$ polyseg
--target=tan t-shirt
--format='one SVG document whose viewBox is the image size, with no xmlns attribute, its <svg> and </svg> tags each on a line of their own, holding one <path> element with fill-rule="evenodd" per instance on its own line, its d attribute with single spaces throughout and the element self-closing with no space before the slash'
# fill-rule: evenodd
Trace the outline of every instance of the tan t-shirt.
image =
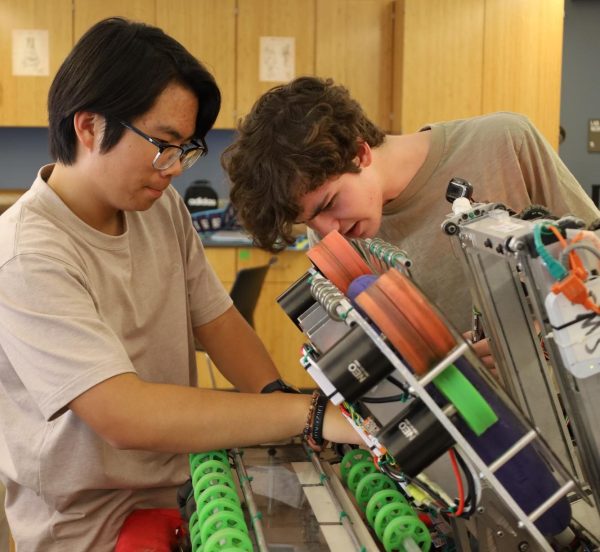
<svg viewBox="0 0 600 552">
<path fill-rule="evenodd" d="M 462 332 L 469 329 L 472 310 L 472 302 L 467 279 L 452 249 L 450 239 L 441 229 L 441 224 L 452 210 L 445 198 L 446 188 L 452 177 L 459 177 L 467 180 L 474 186 L 473 199 L 478 202 L 500 202 L 517 211 L 534 204 L 545 205 L 557 217 L 572 213 L 589 223 L 600 216 L 600 212 L 551 147 L 525 116 L 500 112 L 467 119 L 431 124 L 421 130 L 431 130 L 430 149 L 423 165 L 402 193 L 384 206 L 381 226 L 377 236 L 403 249 L 413 262 L 412 276 L 429 300 Z M 309 230 L 311 244 L 319 239 L 313 232 Z"/>
<path fill-rule="evenodd" d="M 112 551 L 123 520 L 135 508 L 176 507 L 176 488 L 190 475 L 185 455 L 112 449 L 66 407 L 71 400 L 101 381 L 121 373 L 134 372 L 146 381 L 188 385 L 197 385 L 193 328 L 215 319 L 231 306 L 231 300 L 205 259 L 203 248 L 181 199 L 171 186 L 149 211 L 125 213 L 126 231 L 120 236 L 110 236 L 92 229 L 72 213 L 46 183 L 53 166 L 43 167 L 30 190 L 0 217 L 0 475 L 7 488 L 7 515 L 19 549 L 29 551 Z"/>
<path fill-rule="evenodd" d="M 452 208 L 445 198 L 446 187 L 451 178 L 458 177 L 468 180 L 473 186 L 473 199 L 478 202 L 500 202 L 517 211 L 533 204 L 545 205 L 557 217 L 572 213 L 588 222 L 600 217 L 600 213 L 552 148 L 525 116 L 511 113 L 495 113 L 468 119 L 432 124 L 421 130 L 432 129 L 430 150 L 422 167 L 399 197 L 384 206 L 384 217 L 378 236 L 403 248 L 414 262 L 413 277 L 432 302 L 462 331 L 469 329 L 472 300 L 461 266 L 452 251 L 450 240 L 441 230 L 441 224 Z"/>
</svg>

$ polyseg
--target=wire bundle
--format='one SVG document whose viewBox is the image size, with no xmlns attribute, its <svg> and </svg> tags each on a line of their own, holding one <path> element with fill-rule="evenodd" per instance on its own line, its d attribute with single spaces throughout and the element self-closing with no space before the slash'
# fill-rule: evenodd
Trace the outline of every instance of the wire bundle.
<svg viewBox="0 0 600 552">
<path fill-rule="evenodd" d="M 189 527 L 192 552 L 215 552 L 223 550 L 234 550 L 252 552 L 253 546 L 248 534 L 248 530 L 234 481 L 226 451 L 220 450 L 203 453 L 194 453 L 189 456 L 192 479 L 193 491 L 196 507 L 190 518 Z"/>
</svg>

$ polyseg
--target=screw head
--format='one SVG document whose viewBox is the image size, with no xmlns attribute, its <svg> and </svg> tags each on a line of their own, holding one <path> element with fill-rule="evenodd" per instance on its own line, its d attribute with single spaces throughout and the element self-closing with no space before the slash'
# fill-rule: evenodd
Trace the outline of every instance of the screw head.
<svg viewBox="0 0 600 552">
<path fill-rule="evenodd" d="M 519 552 L 525 552 L 529 551 L 530 547 L 529 543 L 527 541 L 523 541 L 519 543 L 518 548 Z"/>
</svg>

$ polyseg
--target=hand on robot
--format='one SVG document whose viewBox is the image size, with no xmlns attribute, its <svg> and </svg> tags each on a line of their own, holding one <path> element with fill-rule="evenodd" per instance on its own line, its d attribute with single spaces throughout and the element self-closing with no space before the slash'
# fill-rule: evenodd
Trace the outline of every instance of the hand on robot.
<svg viewBox="0 0 600 552">
<path fill-rule="evenodd" d="M 365 443 L 341 412 L 339 408 L 329 403 L 325 413 L 325 419 L 323 431 L 323 436 L 326 441 L 343 444 L 355 444 L 360 445 Z"/>
<path fill-rule="evenodd" d="M 489 371 L 494 378 L 498 379 L 497 369 L 491 353 L 488 337 L 474 342 L 472 340 L 472 332 L 468 331 L 463 334 L 463 337 L 470 343 L 472 348 L 483 364 Z"/>
</svg>

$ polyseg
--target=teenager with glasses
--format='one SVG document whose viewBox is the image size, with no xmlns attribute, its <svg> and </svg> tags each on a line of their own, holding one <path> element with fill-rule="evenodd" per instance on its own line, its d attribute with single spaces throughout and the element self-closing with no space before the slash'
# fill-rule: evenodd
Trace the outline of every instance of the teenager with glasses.
<svg viewBox="0 0 600 552">
<path fill-rule="evenodd" d="M 239 314 L 205 258 L 203 248 L 183 202 L 170 181 L 206 153 L 205 136 L 217 117 L 221 94 L 212 76 L 184 47 L 155 27 L 111 18 L 95 25 L 83 36 L 61 66 L 51 86 L 48 100 L 50 147 L 55 163 L 41 168 L 30 190 L 0 217 L 0 477 L 7 487 L 7 515 L 18 549 L 30 551 L 113 551 L 124 520 L 134 511 L 176 508 L 176 490 L 189 476 L 187 453 L 276 441 L 302 433 L 314 399 L 307 395 L 259 392 L 273 387 L 280 375 L 254 332 Z M 195 340 L 199 341 L 223 374 L 242 392 L 236 394 L 196 388 Z M 339 442 L 357 442 L 358 437 L 336 409 L 327 408 L 323 437 Z"/>
</svg>

